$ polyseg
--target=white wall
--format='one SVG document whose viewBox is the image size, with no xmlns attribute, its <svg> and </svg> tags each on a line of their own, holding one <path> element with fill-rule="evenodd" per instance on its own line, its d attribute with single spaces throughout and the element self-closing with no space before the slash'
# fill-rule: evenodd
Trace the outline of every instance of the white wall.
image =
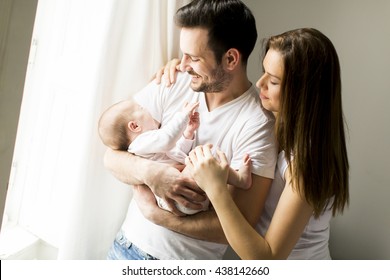
<svg viewBox="0 0 390 280">
<path fill-rule="evenodd" d="M 333 220 L 331 231 L 331 251 L 334 259 L 390 259 L 390 185 L 389 181 L 390 155 L 390 88 L 389 77 L 390 53 L 390 1 L 386 0 L 330 0 L 326 1 L 300 0 L 289 1 L 277 0 L 244 0 L 256 16 L 259 38 L 301 27 L 314 27 L 325 33 L 333 42 L 338 52 L 342 70 L 344 112 L 349 129 L 348 149 L 350 164 L 350 181 L 351 203 L 349 209 L 341 216 Z M 250 77 L 254 83 L 260 74 L 259 45 L 250 58 Z"/>
<path fill-rule="evenodd" d="M 2 219 L 5 199 L 10 171 L 20 109 L 28 59 L 30 45 L 36 8 L 37 4 L 37 0 L 1 0 L 0 3 L 0 226 Z"/>
<path fill-rule="evenodd" d="M 333 0 L 323 1 L 301 0 L 287 1 L 243 0 L 255 14 L 260 38 L 298 27 L 315 27 L 327 34 L 335 44 L 339 54 L 342 70 L 344 111 L 349 129 L 348 149 L 351 168 L 351 205 L 344 215 L 335 219 L 332 225 L 331 249 L 334 259 L 390 259 L 390 185 L 387 174 L 390 163 L 390 153 L 387 145 L 390 141 L 390 85 L 389 80 L 390 50 L 390 0 L 363 1 L 345 0 Z M 5 58 L 0 55 L 0 131 L 1 135 L 0 148 L 0 201 L 3 202 L 11 161 L 28 54 L 37 0 L 13 0 Z M 250 58 L 250 76 L 254 83 L 260 74 L 259 45 Z M 1 0 L 0 5 L 11 0 Z M 0 22 L 1 33 L 4 25 Z M 1 212 L 3 208 L 0 202 Z"/>
</svg>

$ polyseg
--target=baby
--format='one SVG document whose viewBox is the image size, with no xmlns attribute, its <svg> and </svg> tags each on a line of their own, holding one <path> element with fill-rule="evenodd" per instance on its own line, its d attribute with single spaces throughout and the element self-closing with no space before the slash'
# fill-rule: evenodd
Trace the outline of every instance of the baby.
<svg viewBox="0 0 390 280">
<path fill-rule="evenodd" d="M 132 99 L 128 99 L 117 103 L 105 110 L 100 118 L 98 128 L 100 137 L 104 144 L 114 150 L 125 150 L 139 156 L 164 163 L 173 165 L 184 164 L 185 158 L 194 146 L 195 133 L 200 124 L 199 117 L 199 113 L 195 111 L 200 103 L 188 104 L 183 105 L 182 111 L 176 113 L 172 119 L 161 127 L 159 122 L 154 119 L 151 114 Z M 247 190 L 251 185 L 251 162 L 247 154 L 243 160 L 243 164 L 239 171 L 230 169 L 229 174 L 228 183 Z M 195 210 L 187 208 L 180 204 L 176 203 L 177 209 L 183 213 L 190 215 L 198 212 L 207 210 L 209 206 L 209 202 L 207 198 L 202 204 L 203 208 L 200 210 Z M 159 197 L 155 195 L 157 203 L 162 209 L 169 210 L 165 201 Z"/>
</svg>

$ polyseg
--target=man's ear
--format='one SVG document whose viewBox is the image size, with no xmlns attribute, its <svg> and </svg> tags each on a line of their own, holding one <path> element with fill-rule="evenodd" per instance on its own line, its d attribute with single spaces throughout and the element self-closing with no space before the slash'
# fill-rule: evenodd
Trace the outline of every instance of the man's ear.
<svg viewBox="0 0 390 280">
<path fill-rule="evenodd" d="M 141 127 L 137 124 L 138 123 L 134 121 L 130 121 L 128 124 L 128 127 L 130 131 L 135 132 L 139 132 L 141 131 Z"/>
<path fill-rule="evenodd" d="M 240 52 L 236 49 L 234 48 L 230 48 L 225 54 L 225 60 L 227 69 L 232 70 L 237 66 L 241 58 L 241 56 Z"/>
</svg>

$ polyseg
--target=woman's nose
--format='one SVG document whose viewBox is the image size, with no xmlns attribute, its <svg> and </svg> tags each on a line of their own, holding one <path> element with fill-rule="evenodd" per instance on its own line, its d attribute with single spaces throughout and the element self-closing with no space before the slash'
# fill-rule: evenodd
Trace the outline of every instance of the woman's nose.
<svg viewBox="0 0 390 280">
<path fill-rule="evenodd" d="M 264 79 L 264 75 L 262 75 L 258 80 L 256 83 L 257 88 L 262 89 L 265 85 Z"/>
</svg>

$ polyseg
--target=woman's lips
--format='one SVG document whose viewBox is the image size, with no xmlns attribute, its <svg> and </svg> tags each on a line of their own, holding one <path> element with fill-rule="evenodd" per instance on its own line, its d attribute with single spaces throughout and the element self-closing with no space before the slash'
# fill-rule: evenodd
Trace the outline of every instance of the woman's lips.
<svg viewBox="0 0 390 280">
<path fill-rule="evenodd" d="M 261 99 L 267 99 L 269 98 L 264 95 L 265 94 L 260 93 L 260 95 L 259 95 Z"/>
</svg>

